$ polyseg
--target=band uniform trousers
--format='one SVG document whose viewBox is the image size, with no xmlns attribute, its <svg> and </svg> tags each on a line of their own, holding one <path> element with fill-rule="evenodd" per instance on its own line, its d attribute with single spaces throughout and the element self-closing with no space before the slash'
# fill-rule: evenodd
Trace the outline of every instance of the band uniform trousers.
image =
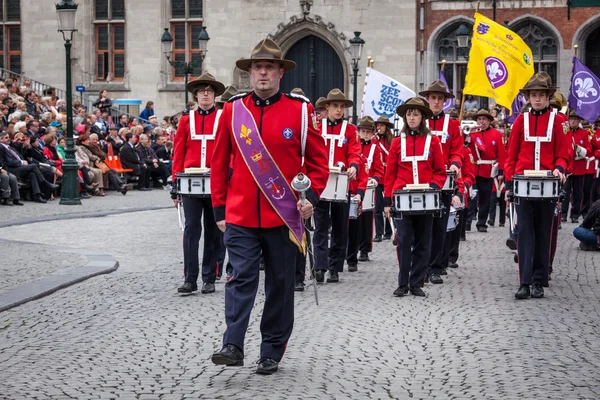
<svg viewBox="0 0 600 400">
<path fill-rule="evenodd" d="M 594 174 L 586 174 L 584 179 L 583 196 L 583 200 L 581 212 L 581 215 L 585 217 L 590 207 L 593 202 L 594 184 Z"/>
<path fill-rule="evenodd" d="M 478 176 L 476 178 L 476 183 L 478 190 L 479 205 L 478 220 L 476 226 L 479 227 L 487 226 L 486 222 L 489 215 L 490 203 L 492 192 L 493 178 L 485 178 Z"/>
<path fill-rule="evenodd" d="M 506 208 L 505 193 L 501 193 L 499 198 L 496 192 L 492 192 L 490 201 L 489 220 L 495 223 L 496 215 L 496 210 L 499 205 L 499 224 L 504 225 L 506 218 Z"/>
<path fill-rule="evenodd" d="M 313 244 L 316 270 L 333 270 L 338 272 L 342 272 L 346 255 L 346 250 L 348 242 L 348 230 L 349 208 L 348 202 L 332 202 L 320 200 L 316 207 L 314 214 L 315 229 L 313 237 Z M 331 244 L 328 250 L 328 231 L 330 220 L 330 209 L 331 211 Z"/>
<path fill-rule="evenodd" d="M 467 226 L 471 227 L 472 221 L 476 218 L 478 209 L 478 204 L 480 196 L 478 192 L 477 195 L 469 200 L 467 214 L 466 222 L 465 227 Z M 474 189 L 477 189 L 477 186 L 475 184 Z"/>
<path fill-rule="evenodd" d="M 553 274 L 553 263 L 557 247 L 558 233 L 559 228 L 561 223 L 561 207 L 560 203 L 557 203 L 554 212 L 553 216 L 551 237 L 550 248 L 549 270 L 549 274 Z"/>
<path fill-rule="evenodd" d="M 452 193 L 446 192 L 441 192 L 441 200 L 443 208 L 441 217 L 432 217 L 433 221 L 430 256 L 429 265 L 429 274 L 439 274 L 448 266 L 441 263 L 444 258 L 445 247 L 444 245 L 446 237 L 446 233 L 449 216 L 449 210 L 452 199 Z"/>
<path fill-rule="evenodd" d="M 391 225 L 389 219 L 384 218 L 383 209 L 384 209 L 383 202 L 383 194 L 384 186 L 380 183 L 376 188 L 376 203 L 374 216 L 375 222 L 375 235 L 380 236 L 387 235 L 392 236 L 392 230 Z"/>
<path fill-rule="evenodd" d="M 457 263 L 459 256 L 460 237 L 465 235 L 466 218 L 468 211 L 467 207 L 462 209 L 458 211 L 459 219 L 459 223 L 455 230 L 450 232 L 450 248 L 448 258 L 448 263 L 450 264 Z"/>
<path fill-rule="evenodd" d="M 561 204 L 562 212 L 562 219 L 567 219 L 568 212 L 569 208 L 569 204 L 572 203 L 572 179 L 573 175 L 569 175 L 571 176 L 568 176 L 566 181 L 564 185 L 563 184 L 563 189 L 565 193 L 564 199 Z"/>
<path fill-rule="evenodd" d="M 225 254 L 225 249 L 221 248 L 222 238 L 221 240 L 222 233 L 218 228 L 214 219 L 211 197 L 196 197 L 182 196 L 185 219 L 185 223 L 183 243 L 184 247 L 184 274 L 186 282 L 196 283 L 199 275 L 199 244 L 202 234 L 202 221 L 204 224 L 204 237 L 202 267 L 202 281 L 205 283 L 214 283 L 217 275 L 217 270 L 223 266 Z"/>
<path fill-rule="evenodd" d="M 571 210 L 571 218 L 577 218 L 582 215 L 585 207 L 586 201 L 586 193 L 589 197 L 590 193 L 590 189 L 585 188 L 587 183 L 588 185 L 591 181 L 586 177 L 589 175 L 572 175 L 571 178 L 572 205 Z M 588 206 L 589 209 L 589 203 Z"/>
<path fill-rule="evenodd" d="M 433 221 L 441 218 L 435 218 L 431 215 L 417 215 L 415 216 L 405 216 L 400 219 L 395 219 L 396 227 L 397 231 L 396 236 L 398 244 L 397 243 L 396 251 L 399 264 L 398 286 L 423 287 L 431 252 Z"/>
<path fill-rule="evenodd" d="M 534 284 L 547 285 L 548 279 L 550 252 L 551 236 L 554 212 L 556 206 L 556 202 L 545 200 L 539 201 L 533 201 L 521 198 L 520 204 L 516 205 L 519 228 L 517 246 L 519 265 L 520 284 L 529 285 Z"/>
<path fill-rule="evenodd" d="M 262 253 L 265 263 L 265 300 L 260 327 L 262 338 L 260 356 L 278 361 L 282 359 L 287 343 L 292 332 L 294 317 L 294 296 L 296 256 L 299 248 L 289 239 L 289 229 L 286 225 L 275 228 L 246 228 L 228 223 L 224 235 L 224 241 L 229 253 L 229 258 L 233 268 L 233 277 L 225 284 L 225 313 L 227 329 L 224 334 L 223 345 L 232 344 L 244 351 L 244 341 L 259 282 L 259 264 Z"/>
</svg>

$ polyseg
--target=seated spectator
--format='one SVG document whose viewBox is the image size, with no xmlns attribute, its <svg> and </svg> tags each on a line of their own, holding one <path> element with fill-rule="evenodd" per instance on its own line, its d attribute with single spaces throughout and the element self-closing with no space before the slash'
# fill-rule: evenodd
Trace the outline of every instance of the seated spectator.
<svg viewBox="0 0 600 400">
<path fill-rule="evenodd" d="M 109 187 L 125 195 L 127 192 L 127 186 L 122 183 L 118 175 L 114 170 L 109 168 L 106 164 L 107 155 L 100 147 L 100 146 L 97 134 L 90 134 L 81 142 L 84 148 L 88 150 L 90 160 L 94 161 L 96 167 L 102 170 L 104 177 L 108 182 Z"/>
<path fill-rule="evenodd" d="M 148 167 L 141 159 L 135 147 L 136 143 L 136 137 L 131 133 L 125 134 L 126 142 L 120 149 L 120 157 L 123 168 L 129 169 L 133 169 L 133 175 L 139 177 L 138 184 L 138 190 L 144 191 L 151 190 L 146 187 L 146 182 L 150 178 Z"/>
<path fill-rule="evenodd" d="M 119 117 L 117 125 L 118 128 L 129 128 L 129 119 L 127 115 L 125 114 L 121 114 Z"/>
<path fill-rule="evenodd" d="M 111 126 L 109 130 L 109 134 L 106 141 L 112 145 L 114 155 L 119 156 L 120 150 L 124 143 L 124 140 L 120 137 L 122 137 L 118 132 L 117 126 Z M 128 129 L 122 128 L 124 134 L 128 133 Z"/>
<path fill-rule="evenodd" d="M 0 165 L 0 204 L 8 206 L 18 205 L 20 206 L 24 205 L 20 200 L 20 195 L 18 186 L 18 182 L 16 176 L 8 172 Z"/>
<path fill-rule="evenodd" d="M 129 122 L 128 124 L 130 128 L 136 126 L 140 125 L 139 119 L 136 117 L 131 117 L 129 118 Z"/>
<path fill-rule="evenodd" d="M 579 248 L 585 251 L 600 250 L 600 200 L 598 200 L 593 203 L 588 212 L 581 225 L 573 230 L 573 235 L 580 241 Z"/>
<path fill-rule="evenodd" d="M 49 159 L 44 153 L 44 151 L 40 146 L 39 139 L 36 137 L 29 137 L 30 146 L 24 156 L 33 164 L 37 164 L 42 174 L 46 180 L 55 184 L 58 178 L 62 178 L 62 173 L 54 166 L 54 162 Z M 54 201 L 54 191 L 45 191 L 46 198 Z"/>
<path fill-rule="evenodd" d="M 94 192 L 94 196 L 105 196 L 104 190 L 103 177 L 102 171 L 95 166 L 94 161 L 90 157 L 90 152 L 83 146 L 83 142 L 88 139 L 85 133 L 81 135 L 77 138 L 76 154 L 77 160 L 80 168 L 85 168 L 89 171 L 89 175 L 92 180 L 92 185 L 96 188 Z M 93 157 L 94 159 L 97 157 Z"/>
<path fill-rule="evenodd" d="M 22 133 L 23 135 L 27 135 L 27 125 L 26 123 L 22 121 L 17 121 L 14 126 L 14 130 L 15 134 L 18 133 Z"/>
<path fill-rule="evenodd" d="M 43 150 L 46 157 L 50 160 L 54 162 L 56 169 L 62 173 L 62 166 L 63 160 L 57 149 L 57 140 L 55 134 L 46 134 L 44 137 L 44 143 L 45 145 Z"/>
<path fill-rule="evenodd" d="M 150 177 L 152 174 L 160 176 L 162 183 L 162 187 L 165 188 L 167 184 L 167 179 L 169 175 L 168 169 L 158 159 L 156 154 L 150 145 L 150 140 L 147 134 L 142 134 L 139 138 L 139 143 L 137 147 L 137 150 L 141 160 L 146 164 L 150 173 L 147 178 L 145 184 L 145 188 L 150 188 Z"/>
<path fill-rule="evenodd" d="M 66 137 L 62 136 L 57 140 L 58 144 L 56 148 L 57 152 L 64 161 L 66 158 Z"/>
<path fill-rule="evenodd" d="M 157 157 L 158 157 L 159 162 L 163 164 L 168 172 L 169 177 L 171 174 L 171 170 L 172 166 L 171 161 L 171 155 L 169 151 L 166 146 L 168 142 L 166 136 L 159 136 L 154 144 L 152 145 Z"/>
<path fill-rule="evenodd" d="M 152 101 L 148 101 L 144 110 L 142 110 L 141 114 L 140 112 L 139 119 L 144 120 L 141 122 L 148 121 L 149 121 L 149 117 L 154 116 L 154 104 Z"/>
</svg>

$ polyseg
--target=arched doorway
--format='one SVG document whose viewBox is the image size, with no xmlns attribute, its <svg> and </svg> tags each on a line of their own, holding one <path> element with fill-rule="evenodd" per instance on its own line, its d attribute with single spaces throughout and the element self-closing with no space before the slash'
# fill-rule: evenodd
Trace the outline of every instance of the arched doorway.
<svg viewBox="0 0 600 400">
<path fill-rule="evenodd" d="M 586 41 L 585 48 L 585 58 L 584 58 L 586 65 L 596 76 L 600 76 L 600 27 L 598 27 L 589 35 Z"/>
<path fill-rule="evenodd" d="M 340 60 L 336 52 L 328 43 L 316 36 L 312 35 L 308 35 L 298 41 L 290 48 L 285 57 L 296 62 L 297 66 L 295 70 L 289 73 L 284 74 L 281 86 L 282 91 L 288 92 L 297 87 L 302 89 L 306 95 L 313 103 L 320 97 L 326 97 L 328 92 L 334 88 L 344 89 L 344 71 Z"/>
</svg>

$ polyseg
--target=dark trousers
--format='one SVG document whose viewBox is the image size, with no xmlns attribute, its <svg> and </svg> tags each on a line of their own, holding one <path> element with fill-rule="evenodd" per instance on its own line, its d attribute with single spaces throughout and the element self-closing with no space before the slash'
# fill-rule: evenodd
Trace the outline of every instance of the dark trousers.
<svg viewBox="0 0 600 400">
<path fill-rule="evenodd" d="M 399 265 L 398 286 L 404 286 L 423 287 L 429 261 L 432 241 L 432 230 L 435 218 L 430 215 L 420 215 L 418 216 L 405 216 L 401 219 L 395 219 L 397 233 L 396 237 L 398 242 L 396 249 Z"/>
<path fill-rule="evenodd" d="M 478 220 L 476 226 L 487 226 L 486 222 L 489 215 L 490 202 L 492 193 L 493 178 L 485 178 L 478 176 L 476 178 L 476 183 L 478 191 L 479 205 Z"/>
<path fill-rule="evenodd" d="M 306 229 L 305 231 L 307 239 L 307 255 L 302 254 L 302 252 L 298 250 L 296 257 L 296 283 L 304 283 L 306 274 L 306 261 L 307 257 L 312 257 L 312 255 L 308 253 L 312 251 L 310 230 Z M 305 219 L 305 229 L 307 223 Z M 313 263 L 311 258 L 311 267 Z"/>
<path fill-rule="evenodd" d="M 567 218 L 569 208 L 569 204 L 572 203 L 572 181 L 573 175 L 570 175 L 567 179 L 563 187 L 565 193 L 564 200 L 561 204 L 562 214 L 562 218 L 565 219 Z"/>
<path fill-rule="evenodd" d="M 199 273 L 199 244 L 202 234 L 202 220 L 204 223 L 204 241 L 202 263 L 202 281 L 206 283 L 215 283 L 218 268 L 222 268 L 225 254 L 225 249 L 221 247 L 222 240 L 221 238 L 222 234 L 215 223 L 212 205 L 211 197 L 205 197 L 201 198 L 184 196 L 182 197 L 185 217 L 185 224 L 183 241 L 184 251 L 184 275 L 187 282 L 197 283 Z"/>
<path fill-rule="evenodd" d="M 107 175 L 108 183 L 109 183 L 109 187 L 115 190 L 119 190 L 123 183 L 117 174 L 115 170 L 109 170 L 106 175 Z"/>
<path fill-rule="evenodd" d="M 584 202 L 584 195 L 585 175 L 571 175 L 572 195 L 572 199 L 571 218 L 578 218 L 581 214 L 583 208 Z"/>
<path fill-rule="evenodd" d="M 466 207 L 458 211 L 459 215 L 459 223 L 456 229 L 450 232 L 450 248 L 448 258 L 448 263 L 456 263 L 459 257 L 459 253 L 460 237 L 465 234 L 466 218 L 468 210 Z"/>
<path fill-rule="evenodd" d="M 20 194 L 18 188 L 18 182 L 16 176 L 10 173 L 5 174 L 0 174 L 0 198 L 5 199 L 20 200 Z"/>
<path fill-rule="evenodd" d="M 314 217 L 315 229 L 313 239 L 313 244 L 316 270 L 333 270 L 342 273 L 348 240 L 349 203 L 344 203 L 329 202 L 321 200 L 315 209 Z M 331 244 L 329 247 L 328 231 L 330 220 L 329 213 L 331 209 Z"/>
<path fill-rule="evenodd" d="M 500 193 L 500 197 L 498 197 L 497 192 L 492 192 L 490 201 L 489 220 L 495 223 L 496 215 L 496 210 L 499 205 L 499 224 L 504 225 L 506 217 L 506 207 L 505 194 L 504 192 Z"/>
<path fill-rule="evenodd" d="M 468 204 L 468 210 L 467 214 L 466 225 L 471 226 L 472 222 L 475 218 L 477 215 L 478 206 L 478 202 L 480 197 L 479 192 L 474 198 L 470 198 Z M 476 185 L 475 188 L 477 188 Z"/>
<path fill-rule="evenodd" d="M 561 216 L 561 205 L 557 204 L 555 208 L 553 216 L 551 237 L 550 248 L 549 271 L 550 275 L 553 271 L 553 263 L 555 256 L 557 246 L 558 232 L 561 222 L 560 220 Z"/>
<path fill-rule="evenodd" d="M 584 174 L 583 195 L 583 200 L 582 204 L 581 215 L 585 217 L 590 207 L 593 202 L 594 184 L 594 174 Z"/>
<path fill-rule="evenodd" d="M 525 285 L 538 284 L 542 285 L 547 284 L 549 266 L 551 237 L 553 218 L 556 203 L 551 201 L 532 201 L 525 199 L 520 199 L 520 204 L 517 205 L 517 212 L 519 228 L 517 246 L 518 244 L 519 271 L 520 283 Z"/>
<path fill-rule="evenodd" d="M 227 329 L 224 334 L 223 345 L 232 344 L 244 351 L 244 341 L 259 282 L 259 264 L 262 253 L 265 261 L 265 302 L 260 327 L 262 338 L 260 356 L 280 361 L 283 356 L 289 338 L 292 332 L 294 317 L 295 259 L 299 248 L 289 240 L 289 228 L 285 226 L 274 228 L 249 228 L 228 224 L 224 236 L 224 240 L 233 269 L 233 277 L 225 285 L 225 313 Z"/>
<path fill-rule="evenodd" d="M 150 186 L 150 176 L 151 170 L 146 166 L 140 166 L 138 186 L 138 190 L 140 188 L 149 188 Z"/>
<path fill-rule="evenodd" d="M 29 164 L 16 168 L 6 168 L 8 172 L 12 173 L 18 178 L 20 178 L 29 181 L 31 186 L 32 194 L 35 195 L 41 194 L 41 188 L 44 184 L 44 190 L 48 189 L 45 185 L 48 183 L 42 174 L 38 166 L 34 164 Z"/>
<path fill-rule="evenodd" d="M 346 254 L 346 260 L 349 265 L 352 264 L 356 265 L 357 263 L 358 252 L 363 253 L 368 253 L 372 252 L 373 226 L 374 211 L 365 211 L 359 215 L 357 219 L 349 219 L 348 238 L 348 244 Z"/>
<path fill-rule="evenodd" d="M 383 209 L 384 209 L 383 202 L 383 194 L 384 186 L 381 184 L 376 187 L 376 203 L 374 215 L 375 225 L 375 235 L 379 236 L 387 235 L 392 236 L 392 230 L 391 225 L 389 219 L 384 218 Z"/>
<path fill-rule="evenodd" d="M 442 216 L 433 218 L 433 224 L 431 236 L 431 247 L 429 263 L 429 273 L 433 273 L 440 274 L 445 267 L 442 263 L 444 256 L 445 248 L 444 244 L 446 237 L 446 233 L 449 215 L 449 209 L 452 198 L 452 193 L 442 192 L 441 199 L 443 206 Z"/>
</svg>

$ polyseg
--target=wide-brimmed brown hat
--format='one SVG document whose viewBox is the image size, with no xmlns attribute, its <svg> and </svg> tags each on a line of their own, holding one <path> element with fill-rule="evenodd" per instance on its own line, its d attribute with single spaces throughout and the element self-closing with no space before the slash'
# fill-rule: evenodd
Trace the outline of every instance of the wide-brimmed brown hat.
<svg viewBox="0 0 600 400">
<path fill-rule="evenodd" d="M 526 95 L 529 95 L 530 91 L 535 90 L 545 91 L 551 96 L 556 92 L 556 88 L 550 84 L 548 79 L 544 75 L 540 75 L 540 72 L 534 75 L 520 91 Z"/>
<path fill-rule="evenodd" d="M 394 124 L 391 122 L 390 121 L 388 117 L 384 115 L 385 116 L 380 116 L 375 122 L 375 124 L 380 123 L 384 124 L 389 128 L 391 129 L 394 128 Z"/>
<path fill-rule="evenodd" d="M 456 108 L 452 108 L 448 110 L 448 115 L 452 118 L 457 118 L 459 117 L 459 113 L 457 109 Z"/>
<path fill-rule="evenodd" d="M 443 94 L 448 98 L 453 98 L 455 97 L 452 93 L 448 92 L 446 85 L 440 80 L 435 80 L 435 81 L 431 83 L 427 89 L 427 90 L 420 92 L 419 93 L 420 96 L 426 97 L 431 94 L 434 93 L 439 93 Z"/>
<path fill-rule="evenodd" d="M 353 101 L 347 99 L 343 92 L 336 88 L 334 88 L 328 93 L 327 98 L 319 103 L 324 107 L 332 102 L 340 102 L 345 104 L 345 108 L 348 108 L 353 106 L 354 105 Z"/>
<path fill-rule="evenodd" d="M 474 116 L 474 118 L 476 121 L 478 117 L 486 117 L 491 121 L 493 121 L 495 117 L 492 116 L 488 110 L 484 109 L 480 109 Z"/>
<path fill-rule="evenodd" d="M 567 103 L 567 99 L 566 98 L 561 92 L 557 91 L 552 95 L 551 104 L 551 106 L 553 102 L 560 108 L 564 107 Z"/>
<path fill-rule="evenodd" d="M 293 89 L 292 89 L 290 93 L 299 95 L 306 96 L 304 92 L 301 88 L 295 88 Z"/>
<path fill-rule="evenodd" d="M 585 120 L 584 119 L 581 123 L 583 129 L 587 130 L 592 129 L 592 124 L 589 122 Z"/>
<path fill-rule="evenodd" d="M 370 116 L 366 116 L 362 118 L 361 118 L 358 123 L 357 128 L 364 128 L 373 130 L 375 129 L 374 125 L 374 121 Z"/>
<path fill-rule="evenodd" d="M 216 103 L 220 104 L 224 104 L 225 103 L 232 97 L 240 93 L 239 92 L 234 86 L 227 86 L 224 91 L 216 102 Z"/>
<path fill-rule="evenodd" d="M 577 113 L 575 109 L 570 109 L 568 113 L 568 117 L 571 118 L 577 118 L 581 120 L 583 120 Z"/>
<path fill-rule="evenodd" d="M 400 117 L 404 118 L 406 113 L 410 109 L 416 109 L 420 110 L 423 115 L 423 119 L 428 119 L 432 117 L 433 113 L 429 107 L 428 102 L 424 99 L 416 97 L 413 97 L 408 99 L 405 103 L 397 107 L 396 112 Z"/>
<path fill-rule="evenodd" d="M 250 58 L 238 60 L 235 65 L 240 69 L 246 71 L 248 70 L 254 61 L 275 61 L 279 63 L 286 73 L 295 69 L 296 65 L 294 61 L 283 59 L 281 48 L 271 39 L 266 38 L 256 45 L 251 54 Z"/>
<path fill-rule="evenodd" d="M 189 82 L 186 88 L 186 90 L 194 95 L 197 90 L 201 87 L 208 86 L 208 85 L 212 86 L 215 93 L 215 97 L 221 95 L 225 90 L 225 86 L 221 82 L 217 81 L 215 77 L 211 74 L 206 71 L 195 80 Z"/>
<path fill-rule="evenodd" d="M 320 109 L 325 109 L 325 105 L 322 103 L 327 100 L 326 99 L 325 97 L 319 97 L 315 104 L 315 110 Z"/>
</svg>

